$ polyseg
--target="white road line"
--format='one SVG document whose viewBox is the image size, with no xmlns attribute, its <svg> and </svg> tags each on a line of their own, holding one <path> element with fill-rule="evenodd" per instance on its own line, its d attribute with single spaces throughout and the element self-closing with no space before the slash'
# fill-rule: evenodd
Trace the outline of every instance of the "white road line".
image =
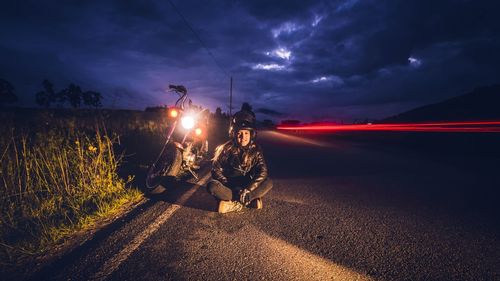
<svg viewBox="0 0 500 281">
<path fill-rule="evenodd" d="M 122 262 L 124 262 L 145 240 L 158 230 L 160 226 L 168 220 L 195 192 L 199 186 L 204 186 L 212 174 L 208 173 L 194 186 L 180 197 L 178 201 L 167 208 L 157 219 L 138 235 L 124 248 L 112 258 L 105 263 L 97 273 L 93 275 L 92 280 L 104 280 L 118 268 Z"/>
</svg>

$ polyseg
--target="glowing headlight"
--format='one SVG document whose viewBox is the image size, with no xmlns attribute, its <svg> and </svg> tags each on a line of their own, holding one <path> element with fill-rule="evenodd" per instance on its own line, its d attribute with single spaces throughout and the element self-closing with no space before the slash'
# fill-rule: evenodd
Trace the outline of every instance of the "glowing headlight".
<svg viewBox="0 0 500 281">
<path fill-rule="evenodd" d="M 182 116 L 181 122 L 182 126 L 186 129 L 192 129 L 194 127 L 195 123 L 195 121 L 193 117 L 189 116 L 184 116 L 183 118 Z"/>
<path fill-rule="evenodd" d="M 173 118 L 176 118 L 178 115 L 178 111 L 174 108 L 172 109 L 170 109 L 169 112 L 169 116 Z"/>
</svg>

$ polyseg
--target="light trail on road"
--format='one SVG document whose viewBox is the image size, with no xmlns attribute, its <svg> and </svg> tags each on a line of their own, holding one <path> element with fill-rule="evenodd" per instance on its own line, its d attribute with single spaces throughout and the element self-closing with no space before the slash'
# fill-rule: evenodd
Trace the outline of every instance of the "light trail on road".
<svg viewBox="0 0 500 281">
<path fill-rule="evenodd" d="M 326 125 L 328 124 L 310 125 L 284 126 L 278 126 L 277 130 L 292 131 L 330 132 L 353 131 L 385 131 L 408 132 L 461 132 L 474 133 L 478 132 L 483 133 L 496 133 L 500 132 L 500 121 L 488 121 L 476 122 L 468 121 L 466 122 L 446 122 L 424 123 L 412 123 L 390 124 L 366 124 L 344 125 Z"/>
</svg>

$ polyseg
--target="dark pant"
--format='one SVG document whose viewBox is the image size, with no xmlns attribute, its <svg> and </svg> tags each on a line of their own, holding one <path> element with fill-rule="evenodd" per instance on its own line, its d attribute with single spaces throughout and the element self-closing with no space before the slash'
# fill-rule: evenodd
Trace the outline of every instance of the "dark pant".
<svg viewBox="0 0 500 281">
<path fill-rule="evenodd" d="M 208 192 L 218 199 L 221 200 L 231 201 L 229 200 L 239 201 L 239 191 L 244 187 L 233 186 L 235 187 L 230 187 L 223 184 L 219 181 L 212 179 L 207 185 Z M 250 192 L 249 197 L 251 201 L 257 198 L 261 198 L 272 188 L 273 184 L 271 179 L 267 177 L 267 179 L 260 183 L 257 188 Z"/>
</svg>

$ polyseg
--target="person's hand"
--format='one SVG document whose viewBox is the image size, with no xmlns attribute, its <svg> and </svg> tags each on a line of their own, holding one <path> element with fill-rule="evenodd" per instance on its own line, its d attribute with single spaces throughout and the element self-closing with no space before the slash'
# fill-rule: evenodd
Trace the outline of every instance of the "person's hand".
<svg viewBox="0 0 500 281">
<path fill-rule="evenodd" d="M 247 205 L 250 203 L 250 191 L 247 189 L 242 189 L 240 192 L 240 203 L 241 203 L 246 206 Z"/>
</svg>

